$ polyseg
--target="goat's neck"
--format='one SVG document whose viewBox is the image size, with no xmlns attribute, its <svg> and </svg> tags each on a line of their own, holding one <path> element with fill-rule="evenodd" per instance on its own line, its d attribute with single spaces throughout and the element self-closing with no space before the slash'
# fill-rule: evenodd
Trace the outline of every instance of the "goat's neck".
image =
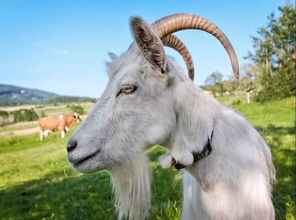
<svg viewBox="0 0 296 220">
<path fill-rule="evenodd" d="M 167 147 L 169 148 L 174 159 L 178 162 L 186 166 L 189 166 L 193 164 L 193 152 L 200 152 L 211 135 L 213 131 L 214 116 L 220 106 L 215 100 L 199 88 L 194 85 L 191 81 L 186 81 L 176 86 L 174 98 L 175 96 L 176 126 L 173 130 Z"/>
</svg>

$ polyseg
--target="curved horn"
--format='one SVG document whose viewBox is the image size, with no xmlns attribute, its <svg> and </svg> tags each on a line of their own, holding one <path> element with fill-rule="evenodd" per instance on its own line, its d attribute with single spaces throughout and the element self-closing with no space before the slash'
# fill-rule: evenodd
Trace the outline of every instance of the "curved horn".
<svg viewBox="0 0 296 220">
<path fill-rule="evenodd" d="M 183 61 L 184 59 L 188 71 L 188 75 L 192 80 L 193 82 L 194 78 L 194 67 L 191 55 L 190 53 L 184 44 L 179 38 L 172 34 L 170 34 L 165 37 L 161 39 L 164 46 L 167 46 L 172 48 L 179 52 L 183 58 Z"/>
<path fill-rule="evenodd" d="M 225 34 L 214 24 L 208 20 L 200 16 L 192 14 L 183 13 L 179 14 L 175 14 L 168 16 L 162 18 L 153 23 L 153 27 L 155 31 L 161 39 L 172 33 L 180 30 L 189 29 L 198 29 L 203 30 L 211 34 L 217 38 L 226 50 L 230 58 L 232 64 L 232 68 L 235 76 L 239 79 L 239 67 L 237 57 L 235 52 L 230 42 Z"/>
</svg>

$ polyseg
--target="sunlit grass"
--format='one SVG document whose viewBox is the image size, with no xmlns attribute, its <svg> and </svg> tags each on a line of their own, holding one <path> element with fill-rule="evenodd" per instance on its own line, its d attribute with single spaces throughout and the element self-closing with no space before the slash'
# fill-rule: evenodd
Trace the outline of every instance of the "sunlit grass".
<svg viewBox="0 0 296 220">
<path fill-rule="evenodd" d="M 106 171 L 87 175 L 80 174 L 73 170 L 67 162 L 65 146 L 67 138 L 61 140 L 59 132 L 50 134 L 44 141 L 40 141 L 37 134 L 20 137 L 0 137 L 0 219 L 111 219 L 116 219 L 115 211 L 109 175 Z M 273 195 L 273 201 L 275 205 L 278 219 L 295 219 L 295 201 L 296 197 L 295 180 L 295 124 L 294 99 L 290 98 L 261 105 L 257 103 L 233 105 L 233 107 L 242 111 L 245 115 L 260 132 L 271 147 L 275 166 L 277 171 L 277 181 L 274 186 Z M 156 145 L 147 152 L 150 159 L 153 173 L 152 188 L 152 205 L 150 219 L 171 220 L 180 219 L 182 198 L 182 173 L 172 168 L 163 170 L 156 161 L 159 155 L 164 154 L 164 149 Z M 76 124 L 67 135 L 68 137 L 78 124 Z"/>
</svg>

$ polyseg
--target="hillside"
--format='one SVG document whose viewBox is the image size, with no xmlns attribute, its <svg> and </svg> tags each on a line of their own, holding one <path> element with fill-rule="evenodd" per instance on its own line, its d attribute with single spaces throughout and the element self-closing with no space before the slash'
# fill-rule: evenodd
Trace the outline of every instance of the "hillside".
<svg viewBox="0 0 296 220">
<path fill-rule="evenodd" d="M 29 104 L 55 103 L 80 102 L 86 102 L 88 101 L 93 102 L 96 100 L 95 99 L 87 97 L 64 96 L 62 96 L 52 92 L 49 92 L 37 89 L 26 88 L 12 85 L 0 84 L 0 106 L 11 106 Z"/>
<path fill-rule="evenodd" d="M 11 85 L 1 84 L 0 85 L 0 105 L 13 105 L 32 104 L 39 103 L 48 99 L 52 97 L 58 96 L 57 94 L 50 92 L 40 90 L 21 87 Z"/>
</svg>

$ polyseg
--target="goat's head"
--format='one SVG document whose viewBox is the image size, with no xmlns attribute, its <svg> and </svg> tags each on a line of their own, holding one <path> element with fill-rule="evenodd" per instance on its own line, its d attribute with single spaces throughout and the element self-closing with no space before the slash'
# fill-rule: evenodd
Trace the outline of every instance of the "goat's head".
<svg viewBox="0 0 296 220">
<path fill-rule="evenodd" d="M 201 112 L 199 107 L 191 109 L 193 101 L 186 100 L 197 91 L 191 80 L 184 75 L 177 64 L 165 54 L 163 46 L 169 46 L 178 50 L 185 60 L 190 78 L 194 78 L 194 71 L 191 57 L 185 46 L 176 36 L 172 35 L 173 32 L 184 29 L 199 29 L 207 31 L 216 37 L 226 49 L 230 57 L 234 73 L 238 74 L 238 65 L 235 53 L 227 38 L 219 28 L 204 18 L 190 14 L 176 14 L 159 20 L 150 25 L 139 17 L 133 17 L 130 22 L 131 30 L 135 41 L 125 53 L 118 57 L 114 54 L 108 53 L 112 61 L 108 66 L 109 81 L 104 92 L 89 115 L 71 137 L 68 142 L 68 158 L 75 168 L 82 172 L 91 172 L 103 169 L 107 169 L 111 171 L 113 179 L 115 192 L 119 209 L 119 219 L 124 216 L 130 219 L 143 219 L 147 216 L 150 205 L 150 192 L 149 171 L 143 151 L 152 145 L 161 144 L 170 148 L 175 160 L 189 166 L 193 161 L 193 153 L 199 140 L 194 136 L 206 137 L 212 128 L 211 122 L 206 120 L 210 118 L 205 111 Z M 200 104 L 209 106 L 206 100 L 199 100 Z M 200 117 L 193 120 L 191 116 L 197 113 Z M 200 134 L 196 135 L 196 129 L 202 127 L 199 131 Z"/>
<path fill-rule="evenodd" d="M 158 66 L 152 65 L 143 57 L 134 43 L 128 51 L 109 65 L 109 81 L 105 90 L 100 99 L 84 122 L 75 132 L 69 140 L 68 145 L 77 144 L 76 149 L 68 153 L 69 160 L 77 170 L 84 172 L 95 171 L 100 169 L 109 168 L 114 165 L 122 163 L 137 155 L 138 152 L 143 152 L 146 148 L 155 144 L 161 144 L 166 140 L 170 133 L 171 128 L 175 126 L 175 116 L 173 106 L 172 92 L 166 89 L 170 86 L 170 76 L 167 72 L 167 64 L 163 56 Z M 164 54 L 160 40 L 160 52 Z"/>
<path fill-rule="evenodd" d="M 209 21 L 199 16 L 188 14 L 178 14 L 163 18 L 151 25 L 148 24 L 139 17 L 133 17 L 130 22 L 131 30 L 135 41 L 125 53 L 118 57 L 113 54 L 109 54 L 112 61 L 108 66 L 109 81 L 105 90 L 98 102 L 83 123 L 75 132 L 71 137 L 68 143 L 69 146 L 75 145 L 75 148 L 70 147 L 71 151 L 68 152 L 68 159 L 77 170 L 84 172 L 90 172 L 102 169 L 107 169 L 131 159 L 136 156 L 138 152 L 142 152 L 150 146 L 167 142 L 177 122 L 174 102 L 177 95 L 176 90 L 177 82 L 189 80 L 188 78 L 179 74 L 178 66 L 166 56 L 163 46 L 162 39 L 168 36 L 173 32 L 184 29 L 199 29 L 204 30 L 212 34 L 220 41 L 227 51 L 231 60 L 234 72 L 238 74 L 238 65 L 234 50 L 227 38 L 220 29 Z"/>
</svg>

